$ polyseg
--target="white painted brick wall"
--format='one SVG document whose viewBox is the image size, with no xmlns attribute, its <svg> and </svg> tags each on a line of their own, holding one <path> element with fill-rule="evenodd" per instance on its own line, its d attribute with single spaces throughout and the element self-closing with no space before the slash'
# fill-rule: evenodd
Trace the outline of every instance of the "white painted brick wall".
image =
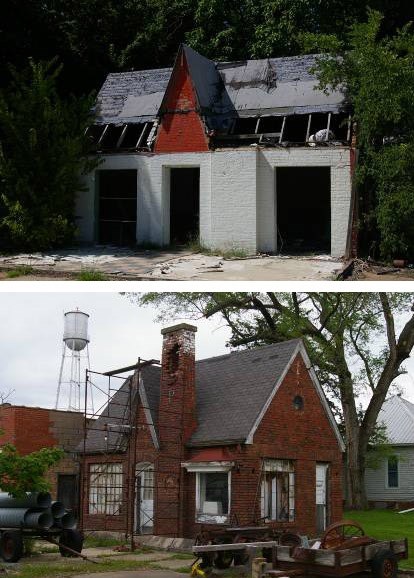
<svg viewBox="0 0 414 578">
<path fill-rule="evenodd" d="M 342 256 L 345 250 L 351 198 L 350 158 L 349 150 L 340 148 L 282 148 L 261 150 L 252 147 L 201 153 L 118 155 L 108 155 L 98 169 L 136 169 L 138 194 L 137 211 L 137 243 L 148 241 L 161 245 L 169 243 L 169 167 L 200 167 L 200 236 L 204 245 L 215 248 L 243 248 L 249 252 L 262 251 L 277 252 L 275 166 L 331 166 L 331 207 L 332 221 L 331 254 L 337 257 Z M 93 241 L 95 226 L 95 179 L 93 173 L 84 179 L 90 190 L 81 194 L 78 199 L 76 213 L 82 217 L 79 221 L 80 239 L 86 241 Z"/>
<path fill-rule="evenodd" d="M 249 149 L 223 150 L 212 153 L 211 209 L 211 236 L 209 242 L 211 246 L 229 249 L 240 248 L 254 253 L 257 249 L 256 236 L 256 177 L 257 151 L 254 147 Z"/>
</svg>

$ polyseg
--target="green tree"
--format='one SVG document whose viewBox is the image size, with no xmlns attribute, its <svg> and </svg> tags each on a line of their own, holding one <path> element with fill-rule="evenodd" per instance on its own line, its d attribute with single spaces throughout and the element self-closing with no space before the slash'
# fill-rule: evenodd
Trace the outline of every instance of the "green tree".
<svg viewBox="0 0 414 578">
<path fill-rule="evenodd" d="M 58 448 L 45 448 L 23 456 L 19 454 L 16 448 L 12 444 L 6 443 L 0 447 L 0 486 L 2 490 L 9 493 L 15 497 L 21 497 L 27 492 L 44 492 L 50 490 L 50 485 L 46 478 L 48 470 L 62 459 L 64 455 L 64 451 Z"/>
<path fill-rule="evenodd" d="M 357 126 L 358 145 L 360 158 L 356 176 L 363 212 L 361 224 L 372 229 L 377 226 L 380 237 L 379 247 L 383 258 L 399 257 L 412 258 L 414 250 L 414 173 L 413 169 L 414 149 L 414 34 L 410 23 L 391 36 L 383 36 L 382 29 L 384 18 L 378 11 L 369 10 L 367 22 L 353 25 L 346 43 L 334 37 L 307 36 L 308 48 L 312 48 L 312 42 L 321 44 L 332 53 L 319 59 L 318 73 L 321 87 L 342 87 L 348 100 L 352 105 Z"/>
<path fill-rule="evenodd" d="M 299 337 L 304 339 L 313 365 L 334 411 L 341 419 L 345 439 L 350 507 L 361 508 L 366 506 L 364 475 L 370 443 L 379 434 L 376 425 L 379 412 L 390 389 L 399 375 L 404 372 L 403 361 L 409 357 L 414 344 L 414 331 L 413 294 L 385 293 L 250 293 L 150 293 L 130 296 L 141 305 L 155 305 L 164 319 L 186 316 L 210 318 L 215 315 L 221 316 L 232 331 L 229 345 L 233 347 L 250 347 Z M 365 400 L 364 412 L 359 406 L 361 398 Z"/>
<path fill-rule="evenodd" d="M 96 165 L 96 161 L 88 158 L 88 141 L 84 135 L 86 127 L 92 122 L 91 112 L 92 98 L 69 98 L 62 100 L 57 93 L 56 82 L 61 69 L 54 61 L 46 63 L 35 63 L 31 61 L 29 68 L 22 72 L 13 71 L 13 84 L 0 94 L 0 225 L 4 245 L 13 248 L 39 250 L 73 241 L 76 229 L 74 218 L 75 197 L 81 190 L 80 175 Z"/>
</svg>

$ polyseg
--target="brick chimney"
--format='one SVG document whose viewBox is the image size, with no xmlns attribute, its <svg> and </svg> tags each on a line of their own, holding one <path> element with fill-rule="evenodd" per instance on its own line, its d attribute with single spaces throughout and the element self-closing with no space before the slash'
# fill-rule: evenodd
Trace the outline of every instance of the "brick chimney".
<svg viewBox="0 0 414 578">
<path fill-rule="evenodd" d="M 157 471 L 157 488 L 155 526 L 154 532 L 159 535 L 176 537 L 183 536 L 184 477 L 184 473 L 181 467 L 181 462 L 185 460 L 185 444 L 191 437 L 197 426 L 195 376 L 195 335 L 197 328 L 186 323 L 176 325 L 162 329 L 163 340 L 159 411 L 159 434 L 160 448 Z"/>
</svg>

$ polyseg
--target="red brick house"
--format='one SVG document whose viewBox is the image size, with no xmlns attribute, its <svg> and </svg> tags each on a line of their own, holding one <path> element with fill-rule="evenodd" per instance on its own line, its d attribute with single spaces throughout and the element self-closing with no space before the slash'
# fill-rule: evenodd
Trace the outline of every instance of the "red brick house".
<svg viewBox="0 0 414 578">
<path fill-rule="evenodd" d="M 48 476 L 51 486 L 51 491 L 53 498 L 63 502 L 66 508 L 73 510 L 77 515 L 78 503 L 79 471 L 78 455 L 75 450 L 84 436 L 84 415 L 73 411 L 64 411 L 37 407 L 17 406 L 7 403 L 0 405 L 0 429 L 2 433 L 0 440 L 0 446 L 6 443 L 12 443 L 21 455 L 26 455 L 44 448 L 59 447 L 65 451 L 65 456 L 49 472 Z"/>
<path fill-rule="evenodd" d="M 83 528 L 121 530 L 130 527 L 134 532 L 176 537 L 194 537 L 202 526 L 217 527 L 233 524 L 269 523 L 314 535 L 342 516 L 342 491 L 341 482 L 343 442 L 334 419 L 301 340 L 292 340 L 195 362 L 195 327 L 185 323 L 163 329 L 162 366 L 144 365 L 124 382 L 88 433 L 83 456 Z"/>
</svg>

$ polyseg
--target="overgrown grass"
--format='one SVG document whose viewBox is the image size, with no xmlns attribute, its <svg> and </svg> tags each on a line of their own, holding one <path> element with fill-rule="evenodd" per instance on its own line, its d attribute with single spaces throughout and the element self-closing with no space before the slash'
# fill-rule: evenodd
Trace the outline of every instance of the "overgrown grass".
<svg viewBox="0 0 414 578">
<path fill-rule="evenodd" d="M 76 277 L 77 280 L 82 281 L 106 281 L 107 277 L 102 273 L 98 271 L 94 270 L 87 270 L 85 269 L 80 272 Z"/>
<path fill-rule="evenodd" d="M 33 274 L 34 271 L 32 267 L 27 265 L 23 265 L 19 266 L 14 269 L 7 271 L 6 276 L 9 278 L 15 278 L 28 275 Z"/>
<path fill-rule="evenodd" d="M 344 518 L 358 521 L 362 526 L 366 534 L 375 538 L 382 540 L 398 539 L 407 537 L 408 541 L 408 559 L 399 561 L 399 567 L 414 569 L 414 512 L 404 514 L 400 514 L 391 510 L 366 510 L 362 511 L 348 511 L 344 513 Z"/>
</svg>

